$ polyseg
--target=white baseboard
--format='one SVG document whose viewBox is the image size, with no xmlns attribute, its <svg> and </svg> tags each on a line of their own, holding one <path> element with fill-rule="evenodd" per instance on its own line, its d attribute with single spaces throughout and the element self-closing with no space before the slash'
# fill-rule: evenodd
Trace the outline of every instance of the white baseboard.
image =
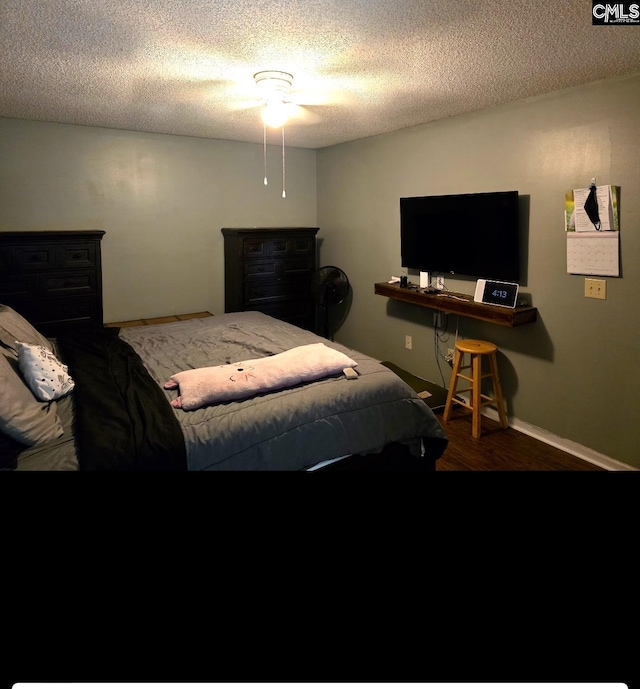
<svg viewBox="0 0 640 689">
<path fill-rule="evenodd" d="M 543 429 L 513 417 L 508 417 L 508 425 L 514 429 L 591 463 L 611 471 L 640 471 L 640 470 L 565 438 L 563 438 Z M 492 408 L 485 408 L 482 413 L 492 419 L 499 420 L 498 412 Z"/>
</svg>

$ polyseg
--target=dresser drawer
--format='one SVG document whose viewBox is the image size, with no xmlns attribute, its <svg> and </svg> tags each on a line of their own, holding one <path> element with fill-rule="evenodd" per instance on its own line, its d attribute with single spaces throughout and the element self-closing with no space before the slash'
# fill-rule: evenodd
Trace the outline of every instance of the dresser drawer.
<svg viewBox="0 0 640 689">
<path fill-rule="evenodd" d="M 44 299 L 35 304 L 29 305 L 30 316 L 29 320 L 35 325 L 46 323 L 87 321 L 91 321 L 97 317 L 97 306 L 94 299 L 74 298 L 76 299 Z"/>
<path fill-rule="evenodd" d="M 94 294 L 96 291 L 96 276 L 95 271 L 75 271 L 66 273 L 58 272 L 46 273 L 41 276 L 41 290 L 44 296 L 70 296 L 80 294 Z"/>
<path fill-rule="evenodd" d="M 270 240 L 261 238 L 253 239 L 247 238 L 242 241 L 242 255 L 244 259 L 267 257 L 270 255 Z"/>
<path fill-rule="evenodd" d="M 255 280 L 276 279 L 279 273 L 278 272 L 278 262 L 274 260 L 270 261 L 246 261 L 243 265 L 243 272 L 245 280 Z"/>
<path fill-rule="evenodd" d="M 295 277 L 301 279 L 305 278 L 308 280 L 308 284 L 310 285 L 312 277 L 314 265 L 314 257 L 289 258 L 280 261 L 282 269 L 282 277 Z"/>
<path fill-rule="evenodd" d="M 0 293 L 3 297 L 36 299 L 50 297 L 59 297 L 89 294 L 95 294 L 97 290 L 97 277 L 95 271 L 53 272 L 46 272 L 41 274 L 26 272 L 14 275 L 10 274 L 0 274 Z"/>
<path fill-rule="evenodd" d="M 245 280 L 250 281 L 258 280 L 262 281 L 267 280 L 280 280 L 292 278 L 305 278 L 310 281 L 312 276 L 314 257 L 306 258 L 292 258 L 280 259 L 269 261 L 248 261 L 244 263 L 243 272 Z"/>
<path fill-rule="evenodd" d="M 13 264 L 16 271 L 32 270 L 37 272 L 65 268 L 92 268 L 96 266 L 96 244 L 92 242 L 78 242 L 63 245 L 42 243 L 18 244 L 13 248 Z M 9 264 L 9 256 L 7 251 L 7 267 Z"/>
<path fill-rule="evenodd" d="M 58 257 L 58 263 L 60 268 L 87 268 L 96 266 L 96 244 L 92 242 L 81 242 L 77 243 L 71 243 L 59 248 Z"/>
<path fill-rule="evenodd" d="M 15 275 L 3 271 L 0 275 L 0 302 L 2 299 L 23 297 L 27 298 L 38 291 L 39 281 L 39 277 L 37 273 L 28 274 L 24 273 Z"/>
<path fill-rule="evenodd" d="M 289 281 L 268 284 L 254 283 L 247 283 L 245 286 L 244 307 L 250 307 L 266 301 L 280 301 L 290 299 L 299 299 L 303 296 L 310 296 L 310 287 L 309 282 Z"/>
<path fill-rule="evenodd" d="M 315 237 L 304 236 L 302 237 L 297 237 L 275 238 L 268 242 L 266 247 L 269 255 L 275 257 L 302 256 L 309 256 L 315 253 Z"/>
<path fill-rule="evenodd" d="M 53 244 L 17 244 L 14 248 L 14 264 L 17 271 L 34 271 L 51 270 L 56 268 L 56 246 Z"/>
<path fill-rule="evenodd" d="M 247 239 L 243 240 L 243 249 L 242 253 L 244 259 L 309 255 L 315 254 L 315 237 L 277 237 L 269 239 L 265 238 Z"/>
</svg>

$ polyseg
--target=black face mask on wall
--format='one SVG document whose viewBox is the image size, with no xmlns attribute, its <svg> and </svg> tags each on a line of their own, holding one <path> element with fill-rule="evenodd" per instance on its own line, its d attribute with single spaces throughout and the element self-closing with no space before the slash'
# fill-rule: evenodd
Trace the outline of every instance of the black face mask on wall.
<svg viewBox="0 0 640 689">
<path fill-rule="evenodd" d="M 596 230 L 600 232 L 601 224 L 599 217 L 599 212 L 596 194 L 596 184 L 591 184 L 589 193 L 584 205 L 584 209 L 590 220 L 594 225 Z"/>
</svg>

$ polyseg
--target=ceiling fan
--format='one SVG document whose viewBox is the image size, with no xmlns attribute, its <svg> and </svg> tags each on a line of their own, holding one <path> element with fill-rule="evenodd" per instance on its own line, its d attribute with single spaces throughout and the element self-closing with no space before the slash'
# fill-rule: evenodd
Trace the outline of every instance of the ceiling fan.
<svg viewBox="0 0 640 689">
<path fill-rule="evenodd" d="M 357 91 L 363 87 L 355 82 L 353 78 L 342 75 L 317 75 L 308 73 L 296 79 L 293 73 L 285 70 L 260 70 L 253 74 L 254 89 L 252 94 L 247 93 L 249 80 L 236 81 L 234 90 L 236 94 L 242 89 L 246 95 L 240 98 L 231 98 L 228 102 L 230 110 L 249 110 L 254 108 L 271 109 L 275 112 L 276 103 L 287 117 L 286 122 L 308 125 L 320 122 L 322 118 L 320 109 L 345 107 L 357 99 Z M 274 127 L 281 128 L 276 118 Z"/>
<path fill-rule="evenodd" d="M 253 77 L 256 89 L 253 97 L 243 100 L 236 101 L 231 104 L 232 109 L 241 110 L 256 108 L 261 108 L 262 119 L 266 126 L 279 129 L 286 123 L 294 121 L 298 124 L 313 124 L 320 121 L 320 115 L 311 108 L 325 104 L 318 95 L 314 96 L 294 88 L 294 77 L 291 73 L 280 70 L 262 70 L 255 73 Z"/>
<path fill-rule="evenodd" d="M 267 127 L 281 129 L 282 147 L 282 168 L 283 186 L 282 197 L 286 198 L 285 185 L 285 125 L 291 122 L 298 124 L 312 124 L 320 121 L 320 116 L 314 109 L 326 105 L 337 106 L 346 103 L 349 97 L 343 89 L 333 89 L 329 92 L 314 89 L 315 93 L 294 88 L 294 77 L 292 73 L 282 70 L 261 70 L 253 74 L 256 91 L 255 97 L 249 100 L 237 101 L 231 104 L 231 108 L 240 110 L 260 107 L 263 126 L 264 172 L 264 185 L 268 184 L 266 171 L 267 139 Z"/>
<path fill-rule="evenodd" d="M 314 121 L 315 116 L 301 105 L 295 103 L 292 97 L 293 76 L 291 73 L 279 70 L 263 70 L 253 74 L 258 94 L 257 100 L 252 102 L 249 106 L 261 106 L 261 116 L 263 124 L 264 170 L 264 185 L 268 185 L 266 160 L 267 146 L 266 127 L 281 129 L 282 143 L 282 197 L 286 198 L 285 183 L 285 124 L 293 117 L 307 122 Z"/>
</svg>

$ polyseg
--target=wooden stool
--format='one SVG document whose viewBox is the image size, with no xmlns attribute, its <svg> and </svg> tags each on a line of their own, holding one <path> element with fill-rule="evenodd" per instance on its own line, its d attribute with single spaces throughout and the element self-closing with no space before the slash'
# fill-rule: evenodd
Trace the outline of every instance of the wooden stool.
<svg viewBox="0 0 640 689">
<path fill-rule="evenodd" d="M 466 339 L 455 342 L 455 353 L 452 373 L 443 418 L 445 422 L 450 419 L 453 403 L 458 404 L 472 411 L 472 436 L 478 439 L 481 435 L 481 406 L 490 405 L 497 407 L 501 427 L 505 429 L 508 425 L 498 372 L 496 354 L 498 347 L 494 344 L 486 341 L 470 339 Z M 490 376 L 493 389 L 493 397 L 482 393 L 482 379 Z M 471 392 L 471 400 L 469 404 L 455 397 L 456 393 Z M 487 374 L 482 372 L 482 358 L 485 354 L 489 358 L 490 370 Z M 471 387 L 460 390 L 456 387 L 460 378 L 471 383 Z M 464 365 L 464 354 L 470 354 L 470 361 L 469 365 Z M 471 370 L 470 376 L 464 375 L 460 372 L 467 369 Z"/>
</svg>

